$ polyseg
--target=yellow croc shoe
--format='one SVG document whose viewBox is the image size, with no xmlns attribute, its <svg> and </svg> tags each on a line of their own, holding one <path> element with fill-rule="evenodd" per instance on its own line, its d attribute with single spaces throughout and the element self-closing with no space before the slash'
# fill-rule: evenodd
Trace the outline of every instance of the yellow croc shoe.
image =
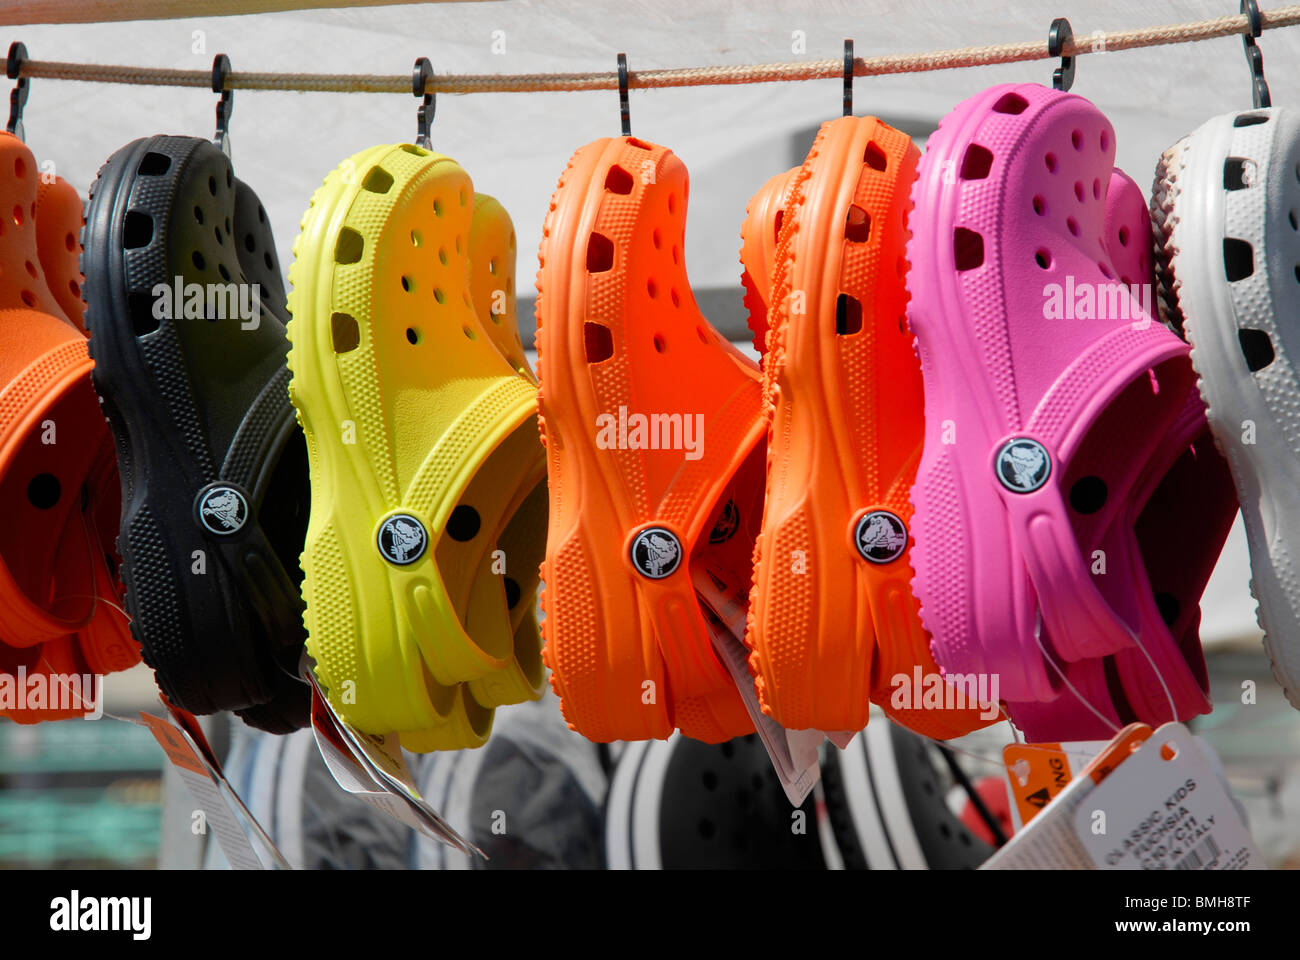
<svg viewBox="0 0 1300 960">
<path fill-rule="evenodd" d="M 490 731 L 493 706 L 536 696 L 541 680 L 526 649 L 524 666 L 517 659 L 505 575 L 478 586 L 479 573 L 501 559 L 494 542 L 529 503 L 529 491 L 540 481 L 535 386 L 507 361 L 481 320 L 471 294 L 469 252 L 474 214 L 474 187 L 464 170 L 448 157 L 407 144 L 375 147 L 352 156 L 327 177 L 304 216 L 291 273 L 290 394 L 308 441 L 312 487 L 311 517 L 302 561 L 309 652 L 332 705 L 349 723 L 370 734 L 401 732 L 404 747 L 419 750 L 480 746 Z"/>
</svg>

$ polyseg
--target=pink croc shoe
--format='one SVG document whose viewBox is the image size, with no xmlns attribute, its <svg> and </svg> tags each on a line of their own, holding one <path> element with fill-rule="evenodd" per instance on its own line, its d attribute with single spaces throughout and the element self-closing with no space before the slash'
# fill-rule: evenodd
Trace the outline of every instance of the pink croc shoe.
<svg viewBox="0 0 1300 960">
<path fill-rule="evenodd" d="M 914 585 L 937 660 L 949 674 L 996 673 L 1005 701 L 1050 705 L 1047 711 L 1029 708 L 1035 730 L 1068 731 L 1092 716 L 1080 695 L 1113 723 L 1131 710 L 1148 719 L 1143 670 L 1160 670 L 1160 717 L 1167 718 L 1171 698 L 1181 719 L 1207 709 L 1202 677 L 1170 630 L 1152 589 L 1134 590 L 1149 575 L 1135 516 L 1177 456 L 1164 442 L 1186 411 L 1194 384 L 1186 345 L 1152 318 L 1150 228 L 1140 189 L 1114 167 L 1114 132 L 1102 114 L 1085 99 L 1027 83 L 994 87 L 958 105 L 931 139 L 914 191 L 910 322 L 916 334 L 926 392 L 926 439 L 914 495 Z M 1223 540 L 1203 530 L 1198 538 L 1202 555 L 1215 556 Z M 1199 594 L 1193 577 L 1180 587 L 1190 615 Z M 1119 664 L 1145 664 L 1129 671 L 1130 691 L 1120 676 Z M 1204 428 L 1193 420 L 1182 449 Z"/>
</svg>

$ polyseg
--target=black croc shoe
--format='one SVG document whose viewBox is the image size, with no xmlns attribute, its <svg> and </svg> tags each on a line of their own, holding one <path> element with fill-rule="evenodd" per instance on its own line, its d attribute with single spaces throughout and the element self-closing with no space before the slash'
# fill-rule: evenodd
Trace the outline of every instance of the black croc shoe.
<svg viewBox="0 0 1300 960">
<path fill-rule="evenodd" d="M 168 700 L 198 715 L 233 709 L 250 725 L 285 733 L 309 723 L 310 690 L 296 675 L 304 638 L 298 557 L 305 537 L 309 499 L 306 448 L 287 395 L 286 295 L 266 214 L 251 188 L 234 178 L 229 157 L 208 141 L 190 137 L 156 136 L 131 142 L 108 159 L 91 188 L 84 237 L 83 273 L 94 381 L 117 442 L 122 486 L 122 521 L 118 545 L 132 629 Z"/>
</svg>

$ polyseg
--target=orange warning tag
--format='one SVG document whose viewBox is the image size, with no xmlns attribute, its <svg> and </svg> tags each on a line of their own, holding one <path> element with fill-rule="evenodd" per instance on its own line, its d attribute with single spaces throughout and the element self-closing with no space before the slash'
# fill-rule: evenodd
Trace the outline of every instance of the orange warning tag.
<svg viewBox="0 0 1300 960">
<path fill-rule="evenodd" d="M 193 748 L 186 740 L 180 730 L 163 718 L 142 712 L 140 716 L 161 746 L 170 762 L 178 767 L 207 778 L 208 774 L 201 760 Z"/>
<path fill-rule="evenodd" d="M 1021 744 L 1015 743 L 1006 746 L 1002 752 L 1011 790 L 1022 824 L 1028 824 L 1039 811 L 1067 786 L 1072 777 L 1067 755 L 1060 743 Z"/>
<path fill-rule="evenodd" d="M 1082 774 L 1090 776 L 1095 783 L 1100 783 L 1116 768 L 1131 756 L 1141 744 L 1152 736 L 1153 730 L 1149 725 L 1142 723 L 1133 723 L 1126 726 L 1083 770 Z"/>
</svg>

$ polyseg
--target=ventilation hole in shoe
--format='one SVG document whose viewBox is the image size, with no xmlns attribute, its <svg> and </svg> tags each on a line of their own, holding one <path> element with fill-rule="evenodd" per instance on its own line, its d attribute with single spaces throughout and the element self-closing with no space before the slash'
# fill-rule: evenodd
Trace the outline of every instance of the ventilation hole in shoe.
<svg viewBox="0 0 1300 960">
<path fill-rule="evenodd" d="M 225 231 L 226 235 L 233 237 L 233 232 L 230 219 L 229 217 L 226 217 L 224 221 Z"/>
<path fill-rule="evenodd" d="M 123 237 L 123 245 L 125 249 L 135 249 L 148 246 L 153 236 L 153 218 L 148 214 L 140 211 L 130 210 L 126 215 L 124 222 Z"/>
<path fill-rule="evenodd" d="M 445 248 L 440 248 L 438 252 L 438 257 L 441 265 L 446 266 L 448 262 L 448 254 Z"/>
<path fill-rule="evenodd" d="M 214 177 L 210 176 L 208 179 L 208 188 L 211 195 L 215 196 L 217 187 L 216 181 Z"/>
<path fill-rule="evenodd" d="M 497 260 L 491 259 L 488 263 L 488 271 L 490 275 L 495 275 L 497 271 Z"/>
<path fill-rule="evenodd" d="M 847 240 L 857 243 L 866 243 L 870 236 L 871 220 L 868 212 L 856 204 L 851 204 L 847 212 L 845 228 L 845 236 Z"/>
<path fill-rule="evenodd" d="M 463 333 L 467 339 L 473 341 L 477 339 L 477 335 L 473 328 L 467 324 L 462 327 Z"/>
<path fill-rule="evenodd" d="M 364 240 L 360 233 L 350 228 L 344 227 L 340 231 L 335 250 L 335 261 L 340 264 L 349 264 L 358 262 L 361 258 L 364 250 Z"/>
<path fill-rule="evenodd" d="M 1298 283 L 1300 283 L 1300 265 L 1298 265 L 1294 268 L 1294 272 Z"/>
<path fill-rule="evenodd" d="M 708 337 L 703 327 L 697 326 L 696 330 L 697 336 L 701 343 L 707 345 L 709 341 Z"/>
<path fill-rule="evenodd" d="M 1288 214 L 1289 222 L 1293 230 L 1300 230 L 1300 219 L 1299 221 L 1295 210 L 1291 210 Z"/>
<path fill-rule="evenodd" d="M 460 206 L 465 207 L 467 204 L 467 190 L 462 186 L 459 190 L 458 198 Z"/>
<path fill-rule="evenodd" d="M 22 226 L 24 218 L 22 207 L 18 205 L 13 207 L 12 216 L 15 225 Z"/>
<path fill-rule="evenodd" d="M 886 155 L 882 148 L 874 142 L 869 142 L 864 151 L 864 155 L 863 159 L 865 164 L 872 169 L 878 171 L 886 171 L 887 161 Z"/>
<path fill-rule="evenodd" d="M 375 166 L 368 173 L 362 185 L 365 190 L 378 194 L 387 193 L 394 181 L 394 177 L 381 167 Z"/>
<path fill-rule="evenodd" d="M 76 280 L 70 280 L 68 285 L 71 293 L 74 297 L 80 298 L 81 294 L 81 289 Z"/>
<path fill-rule="evenodd" d="M 1085 194 L 1083 183 L 1080 181 L 1076 181 L 1074 185 L 1074 193 L 1078 202 L 1083 202 Z"/>
<path fill-rule="evenodd" d="M 1067 217 L 1067 227 L 1071 235 L 1076 237 L 1079 236 L 1079 226 L 1077 221 L 1072 217 Z"/>
<path fill-rule="evenodd" d="M 37 276 L 37 270 L 35 264 L 30 261 L 25 261 L 25 268 L 29 275 L 34 278 Z"/>
<path fill-rule="evenodd" d="M 244 245 L 246 250 L 250 253 L 255 252 L 256 246 L 256 241 L 253 234 L 249 233 L 244 237 Z"/>
<path fill-rule="evenodd" d="M 1109 134 L 1105 129 L 1100 132 L 1099 140 L 1100 148 L 1103 153 L 1108 151 L 1110 145 Z"/>
<path fill-rule="evenodd" d="M 1127 226 L 1121 226 L 1118 231 L 1118 241 L 1121 247 L 1127 247 L 1130 238 L 1130 234 Z"/>
<path fill-rule="evenodd" d="M 411 292 L 414 286 L 414 281 L 409 275 L 402 275 L 400 281 L 402 288 L 405 292 Z"/>
<path fill-rule="evenodd" d="M 613 165 L 609 170 L 604 185 L 606 190 L 615 194 L 624 195 L 630 194 L 633 187 L 633 177 L 628 171 L 617 165 Z"/>
<path fill-rule="evenodd" d="M 204 271 L 206 263 L 204 258 L 199 251 L 194 251 L 192 254 L 192 262 L 197 270 Z"/>
<path fill-rule="evenodd" d="M 265 224 L 266 220 L 266 216 L 264 208 L 259 204 L 258 211 L 258 217 L 259 223 Z"/>
<path fill-rule="evenodd" d="M 1253 275 L 1253 248 L 1249 242 L 1238 238 L 1224 238 L 1223 243 L 1224 262 L 1227 280 L 1231 282 L 1238 281 Z"/>
<path fill-rule="evenodd" d="M 657 296 L 657 285 L 654 279 L 651 278 L 647 280 L 647 294 L 651 299 L 655 299 Z"/>
<path fill-rule="evenodd" d="M 661 236 L 660 232 L 657 228 L 652 231 L 652 243 L 655 249 L 661 249 Z"/>
<path fill-rule="evenodd" d="M 444 304 L 446 301 L 445 291 L 439 287 L 435 287 L 432 291 L 435 301 L 439 304 Z"/>
<path fill-rule="evenodd" d="M 596 322 L 589 321 L 584 324 L 584 342 L 586 359 L 588 363 L 598 363 L 609 359 L 613 354 L 613 347 L 612 334 L 609 328 L 603 324 Z"/>
<path fill-rule="evenodd" d="M 906 319 L 904 315 L 900 315 L 897 322 L 898 330 L 900 334 L 906 335 L 907 331 Z"/>
<path fill-rule="evenodd" d="M 223 280 L 224 281 L 229 282 L 231 279 L 230 273 L 224 264 L 218 264 L 218 271 Z"/>
<path fill-rule="evenodd" d="M 479 513 L 471 506 L 460 504 L 453 510 L 446 524 L 446 532 L 454 540 L 458 542 L 467 542 L 473 539 L 479 531 L 481 524 Z"/>
<path fill-rule="evenodd" d="M 979 180 L 987 178 L 993 161 L 993 155 L 991 151 L 981 145 L 972 143 L 968 147 L 964 156 L 960 172 L 961 180 Z"/>
<path fill-rule="evenodd" d="M 1095 178 L 1092 183 L 1092 193 L 1095 200 L 1101 200 L 1101 185 L 1100 180 Z"/>
<path fill-rule="evenodd" d="M 145 154 L 138 167 L 138 174 L 148 176 L 159 176 L 167 173 L 171 165 L 171 158 L 161 153 L 150 151 Z"/>
<path fill-rule="evenodd" d="M 996 112 L 1005 114 L 1018 115 L 1028 108 L 1028 101 L 1022 95 L 1013 92 L 1005 94 L 996 101 L 992 108 Z"/>
<path fill-rule="evenodd" d="M 1223 186 L 1225 190 L 1233 191 L 1243 189 L 1250 185 L 1249 180 L 1254 178 L 1248 176 L 1248 162 L 1245 158 L 1229 157 L 1224 160 L 1223 181 Z"/>
<path fill-rule="evenodd" d="M 219 245 L 224 245 L 224 237 L 220 227 L 214 227 L 214 235 Z"/>
<path fill-rule="evenodd" d="M 666 342 L 664 337 L 661 333 L 656 333 L 653 338 L 654 349 L 661 354 L 666 352 Z"/>
<path fill-rule="evenodd" d="M 982 265 L 984 258 L 984 248 L 982 235 L 967 228 L 959 227 L 954 229 L 954 257 L 956 270 L 964 271 L 976 268 Z"/>
<path fill-rule="evenodd" d="M 1032 201 L 1034 211 L 1037 215 L 1041 216 L 1045 215 L 1047 207 L 1044 198 L 1040 196 L 1035 196 Z"/>
<path fill-rule="evenodd" d="M 441 217 L 443 213 L 443 204 L 441 198 L 435 198 L 433 204 L 434 212 L 435 216 Z"/>
<path fill-rule="evenodd" d="M 1083 136 L 1082 131 L 1078 129 L 1074 129 L 1071 133 L 1071 143 L 1074 148 L 1080 152 L 1083 148 Z"/>
<path fill-rule="evenodd" d="M 1155 593 L 1154 598 L 1159 614 L 1166 625 L 1171 627 L 1178 621 L 1180 612 L 1180 603 L 1174 595 L 1166 592 Z"/>
<path fill-rule="evenodd" d="M 673 245 L 671 249 L 671 258 L 674 265 L 679 265 L 680 259 L 679 250 L 677 246 Z"/>
<path fill-rule="evenodd" d="M 22 178 L 25 174 L 25 161 L 20 157 L 15 158 L 14 166 L 15 174 L 18 178 Z"/>
<path fill-rule="evenodd" d="M 653 149 L 652 145 L 635 137 L 628 137 L 625 142 L 629 145 L 640 149 L 649 150 Z"/>
<path fill-rule="evenodd" d="M 1040 268 L 1045 270 L 1050 268 L 1052 264 L 1052 260 L 1050 252 L 1044 249 L 1041 249 L 1035 252 L 1035 262 Z"/>
<path fill-rule="evenodd" d="M 840 335 L 849 335 L 857 333 L 862 329 L 862 309 L 860 301 L 842 292 L 837 298 L 836 307 L 836 333 Z"/>
<path fill-rule="evenodd" d="M 263 263 L 267 270 L 274 270 L 274 263 L 270 251 L 263 252 Z"/>
<path fill-rule="evenodd" d="M 1049 152 L 1045 156 L 1044 161 L 1049 172 L 1055 173 L 1057 169 L 1057 160 L 1054 154 Z"/>
<path fill-rule="evenodd" d="M 331 335 L 333 348 L 336 354 L 347 353 L 357 348 L 360 342 L 359 325 L 353 316 L 344 313 L 336 312 L 331 315 Z"/>
<path fill-rule="evenodd" d="M 602 234 L 593 232 L 589 239 L 586 260 L 587 272 L 596 273 L 609 271 L 613 267 L 614 253 L 614 245 L 612 240 Z"/>
<path fill-rule="evenodd" d="M 1238 332 L 1239 343 L 1250 372 L 1254 373 L 1270 365 L 1275 360 L 1275 354 L 1271 339 L 1267 332 L 1262 330 L 1249 328 L 1240 328 Z"/>
<path fill-rule="evenodd" d="M 670 298 L 672 305 L 676 308 L 680 307 L 680 298 L 677 289 L 670 289 Z"/>
<path fill-rule="evenodd" d="M 225 174 L 226 186 L 229 188 L 233 186 L 233 177 L 231 169 L 227 167 Z"/>
<path fill-rule="evenodd" d="M 504 577 L 504 586 L 508 609 L 513 609 L 520 601 L 522 594 L 521 587 L 517 581 L 509 577 Z"/>
<path fill-rule="evenodd" d="M 138 337 L 146 335 L 158 329 L 161 321 L 153 314 L 154 300 L 150 294 L 142 292 L 128 294 L 127 305 L 134 335 Z"/>
<path fill-rule="evenodd" d="M 784 218 L 784 210 L 779 210 L 775 212 L 774 221 L 774 240 L 779 240 L 781 228 Z"/>
<path fill-rule="evenodd" d="M 42 473 L 34 476 L 29 483 L 27 489 L 27 497 L 32 506 L 43 510 L 52 508 L 59 501 L 61 494 L 61 484 L 57 477 L 48 473 Z"/>
<path fill-rule="evenodd" d="M 1269 119 L 1267 114 L 1240 114 L 1234 118 L 1233 127 L 1243 127 L 1266 123 Z"/>
<path fill-rule="evenodd" d="M 419 332 L 414 328 L 408 327 L 405 332 L 407 341 L 412 345 L 417 345 L 420 341 Z"/>
<path fill-rule="evenodd" d="M 1099 476 L 1083 476 L 1072 485 L 1069 495 L 1069 501 L 1072 509 L 1081 514 L 1094 514 L 1105 504 L 1108 492 L 1105 482 Z"/>
<path fill-rule="evenodd" d="M 409 236 L 413 247 L 420 247 L 422 244 L 422 235 L 418 230 L 412 229 Z"/>
<path fill-rule="evenodd" d="M 1110 280 L 1114 278 L 1112 270 L 1106 263 L 1099 261 L 1098 263 L 1098 267 L 1100 271 L 1106 279 Z"/>
<path fill-rule="evenodd" d="M 21 294 L 21 298 L 24 304 L 30 308 L 36 308 L 38 305 L 38 300 L 34 292 L 29 290 L 23 290 Z"/>
<path fill-rule="evenodd" d="M 670 193 L 668 197 L 668 202 L 667 202 L 669 214 L 675 214 L 676 202 L 675 193 Z"/>
</svg>

